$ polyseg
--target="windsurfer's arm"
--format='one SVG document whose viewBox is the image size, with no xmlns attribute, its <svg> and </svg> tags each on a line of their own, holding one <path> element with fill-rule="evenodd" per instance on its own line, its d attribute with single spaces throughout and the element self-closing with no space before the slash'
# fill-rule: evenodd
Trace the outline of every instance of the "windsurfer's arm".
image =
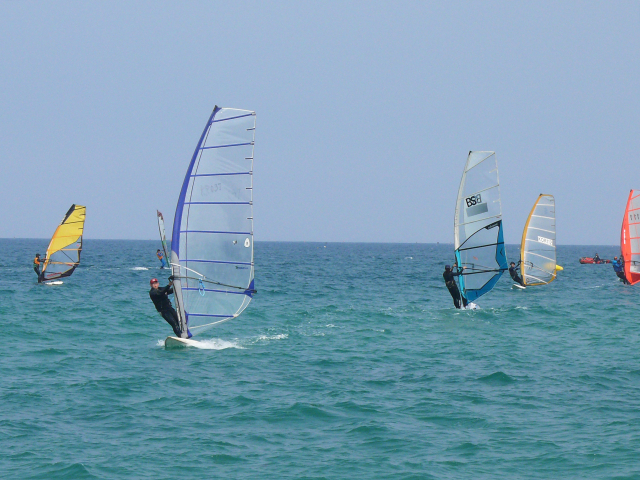
<svg viewBox="0 0 640 480">
<path fill-rule="evenodd" d="M 172 294 L 173 292 L 173 284 L 171 281 L 171 283 L 164 287 L 159 287 L 158 290 L 160 293 L 161 294 Z"/>
</svg>

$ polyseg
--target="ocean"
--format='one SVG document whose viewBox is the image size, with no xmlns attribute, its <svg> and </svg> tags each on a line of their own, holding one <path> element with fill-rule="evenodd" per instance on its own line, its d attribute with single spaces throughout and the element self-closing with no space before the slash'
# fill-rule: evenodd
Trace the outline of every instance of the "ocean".
<svg viewBox="0 0 640 480">
<path fill-rule="evenodd" d="M 257 296 L 241 316 L 201 335 L 203 348 L 166 350 L 162 341 L 173 332 L 155 310 L 148 295 L 150 277 L 157 276 L 164 285 L 170 271 L 160 270 L 155 254 L 160 242 L 85 240 L 80 268 L 60 286 L 38 285 L 31 265 L 34 253 L 46 251 L 47 240 L 2 239 L 0 267 L 0 312 L 4 334 L 0 349 L 0 479 L 459 479 L 640 478 L 640 339 L 638 333 L 639 288 L 620 284 L 610 265 L 579 265 L 580 256 L 614 257 L 620 249 L 613 246 L 558 246 L 558 263 L 565 268 L 551 285 L 517 290 L 506 273 L 492 291 L 478 300 L 479 311 L 456 311 L 442 278 L 443 265 L 453 261 L 453 244 L 312 243 L 255 242 Z M 508 258 L 518 260 L 518 246 L 508 245 Z"/>
</svg>

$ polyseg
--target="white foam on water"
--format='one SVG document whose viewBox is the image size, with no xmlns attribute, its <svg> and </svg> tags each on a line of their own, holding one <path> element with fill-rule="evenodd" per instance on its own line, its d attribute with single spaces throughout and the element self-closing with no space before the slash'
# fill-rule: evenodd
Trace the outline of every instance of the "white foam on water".
<svg viewBox="0 0 640 480">
<path fill-rule="evenodd" d="M 226 340 L 211 338 L 213 339 L 196 340 L 196 344 L 187 346 L 187 348 L 192 347 L 199 349 L 212 350 L 222 350 L 230 348 L 245 349 L 236 342 L 226 341 Z M 165 346 L 165 340 L 160 338 L 157 342 L 157 346 L 164 348 Z"/>
<path fill-rule="evenodd" d="M 405 257 L 406 260 L 411 260 L 414 258 L 412 257 Z"/>
<path fill-rule="evenodd" d="M 274 335 L 270 336 L 266 335 L 262 335 L 258 337 L 258 340 L 279 340 L 288 338 L 288 334 L 277 334 L 279 335 Z"/>
<path fill-rule="evenodd" d="M 61 281 L 52 281 L 48 282 L 44 282 L 45 285 L 61 285 L 65 282 Z"/>
<path fill-rule="evenodd" d="M 133 270 L 137 270 L 135 271 L 144 270 L 148 270 L 148 268 L 144 267 L 134 267 L 130 269 Z"/>
<path fill-rule="evenodd" d="M 228 341 L 221 339 L 217 338 L 211 338 L 213 339 L 199 340 L 197 345 L 194 345 L 195 347 L 200 349 L 215 350 L 222 350 L 230 348 L 245 349 L 236 342 L 232 341 Z"/>
</svg>

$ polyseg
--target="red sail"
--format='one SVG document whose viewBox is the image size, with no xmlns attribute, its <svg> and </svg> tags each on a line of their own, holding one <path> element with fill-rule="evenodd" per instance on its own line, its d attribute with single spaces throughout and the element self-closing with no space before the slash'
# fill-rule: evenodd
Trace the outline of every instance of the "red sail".
<svg viewBox="0 0 640 480">
<path fill-rule="evenodd" d="M 640 282 L 640 190 L 631 190 L 626 208 L 621 230 L 621 253 L 624 263 L 624 271 L 626 279 L 633 285 Z"/>
</svg>

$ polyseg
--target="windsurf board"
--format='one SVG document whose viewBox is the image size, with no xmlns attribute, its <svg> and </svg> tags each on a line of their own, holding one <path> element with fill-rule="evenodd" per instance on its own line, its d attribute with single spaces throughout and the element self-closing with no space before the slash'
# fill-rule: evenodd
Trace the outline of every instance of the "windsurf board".
<svg viewBox="0 0 640 480">
<path fill-rule="evenodd" d="M 185 348 L 188 346 L 195 346 L 199 345 L 199 342 L 194 340 L 175 337 L 170 336 L 165 339 L 165 348 Z"/>
</svg>

